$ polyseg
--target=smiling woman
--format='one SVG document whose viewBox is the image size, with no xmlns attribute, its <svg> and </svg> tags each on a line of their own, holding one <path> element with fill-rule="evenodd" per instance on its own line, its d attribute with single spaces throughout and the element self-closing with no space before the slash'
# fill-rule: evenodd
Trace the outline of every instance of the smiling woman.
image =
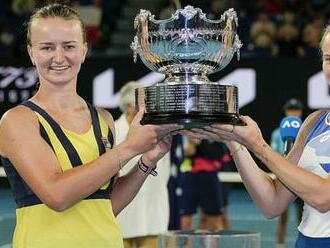
<svg viewBox="0 0 330 248">
<path fill-rule="evenodd" d="M 69 7 L 61 4 L 54 4 L 43 7 L 32 16 L 28 24 L 27 37 L 27 47 L 30 58 L 37 71 L 40 83 L 39 89 L 31 99 L 7 111 L 1 119 L 0 128 L 0 150 L 1 160 L 14 194 L 17 206 L 16 217 L 17 221 L 13 241 L 13 247 L 30 248 L 61 247 L 65 248 L 86 247 L 123 247 L 122 236 L 115 217 L 134 197 L 146 179 L 155 169 L 157 162 L 169 151 L 171 140 L 171 131 L 180 128 L 176 125 L 165 125 L 159 126 L 151 125 L 141 126 L 140 121 L 144 111 L 139 112 L 132 121 L 128 134 L 123 142 L 115 146 L 115 133 L 113 119 L 107 111 L 95 108 L 83 100 L 76 92 L 77 77 L 87 52 L 83 23 L 77 13 Z M 132 158 L 142 153 L 141 161 L 126 175 L 122 177 L 117 176 L 118 171 Z M 141 170 L 141 163 L 146 170 Z"/>
<path fill-rule="evenodd" d="M 49 82 L 57 84 L 75 81 L 78 73 L 87 53 L 87 45 L 85 39 L 84 26 L 82 22 L 75 12 L 63 12 L 59 16 L 55 17 L 38 14 L 34 15 L 28 25 L 27 42 L 28 40 L 28 52 L 32 62 L 37 68 L 39 75 L 41 87 L 45 83 Z"/>
</svg>

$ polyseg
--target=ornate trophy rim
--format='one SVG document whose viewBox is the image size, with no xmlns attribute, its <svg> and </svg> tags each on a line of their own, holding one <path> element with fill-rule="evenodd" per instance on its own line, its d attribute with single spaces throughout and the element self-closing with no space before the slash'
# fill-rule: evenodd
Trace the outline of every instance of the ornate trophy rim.
<svg viewBox="0 0 330 248">
<path fill-rule="evenodd" d="M 190 5 L 186 5 L 184 9 L 177 9 L 174 14 L 172 14 L 170 18 L 164 19 L 156 19 L 154 15 L 148 10 L 142 9 L 140 9 L 140 13 L 135 17 L 134 24 L 134 28 L 136 28 L 139 20 L 148 20 L 156 24 L 165 24 L 173 21 L 179 19 L 179 14 L 181 14 L 187 18 L 189 20 L 193 18 L 196 14 L 199 14 L 200 18 L 206 22 L 213 23 L 219 23 L 225 20 L 227 16 L 233 18 L 236 24 L 237 27 L 238 25 L 238 19 L 236 11 L 232 8 L 230 8 L 223 13 L 220 18 L 215 20 L 207 18 L 206 14 L 199 8 L 196 8 Z"/>
<path fill-rule="evenodd" d="M 137 31 L 133 41 L 130 46 L 133 51 L 134 62 L 136 62 L 138 53 L 144 63 L 149 69 L 163 73 L 177 69 L 177 65 L 183 62 L 176 63 L 176 66 L 170 66 L 164 65 L 164 62 L 174 60 L 173 55 L 169 55 L 169 51 L 164 52 L 160 57 L 150 46 L 150 44 L 146 45 L 145 43 L 152 43 L 152 39 L 165 39 L 176 37 L 178 43 L 189 40 L 191 44 L 195 42 L 200 49 L 207 60 L 210 56 L 206 48 L 208 41 L 203 40 L 211 38 L 219 44 L 223 44 L 228 48 L 217 48 L 221 50 L 226 49 L 225 57 L 213 58 L 215 64 L 204 64 L 204 66 L 197 67 L 193 66 L 187 69 L 190 72 L 195 73 L 200 70 L 206 74 L 215 72 L 220 70 L 229 63 L 235 52 L 239 61 L 240 56 L 239 49 L 243 46 L 236 32 L 238 24 L 237 12 L 232 8 L 228 9 L 221 15 L 220 19 L 214 20 L 209 19 L 203 11 L 199 8 L 195 8 L 189 5 L 182 9 L 178 9 L 170 18 L 161 20 L 155 19 L 155 16 L 148 10 L 141 9 L 139 14 L 135 17 L 134 26 Z M 187 22 L 195 18 L 198 20 L 198 26 L 190 27 L 175 27 L 178 23 L 182 16 Z M 228 43 L 217 41 L 218 37 L 224 37 Z M 216 59 L 222 59 L 225 63 L 217 63 Z M 226 24 L 225 28 L 220 28 L 220 24 Z M 145 53 L 151 54 L 146 60 Z M 191 55 L 196 58 L 199 55 Z M 169 49 L 173 49 L 172 45 Z M 184 66 L 191 64 L 190 62 Z M 141 45 L 142 41 L 145 44 Z M 220 64 L 220 66 L 215 65 Z"/>
</svg>

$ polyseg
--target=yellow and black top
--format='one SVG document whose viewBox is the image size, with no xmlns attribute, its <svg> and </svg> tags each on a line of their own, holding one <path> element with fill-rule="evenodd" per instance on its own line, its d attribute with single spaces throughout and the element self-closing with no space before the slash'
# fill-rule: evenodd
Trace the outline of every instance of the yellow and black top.
<svg viewBox="0 0 330 248">
<path fill-rule="evenodd" d="M 97 191 L 63 212 L 57 212 L 49 208 L 44 204 L 39 199 L 21 177 L 8 159 L 1 157 L 5 170 L 13 191 L 17 205 L 16 216 L 16 226 L 13 241 L 13 247 L 24 248 L 54 248 L 52 247 L 70 248 L 99 247 L 97 248 L 123 247 L 122 236 L 117 222 L 113 214 L 110 197 L 112 188 L 113 179 Z M 113 136 L 107 124 L 99 114 L 95 108 L 88 104 L 92 118 L 92 126 L 85 134 L 78 134 L 66 129 L 58 124 L 49 114 L 37 105 L 30 101 L 26 101 L 21 104 L 35 111 L 39 121 L 41 135 L 53 150 L 58 160 L 62 171 L 69 170 L 76 166 L 83 166 L 87 163 L 94 160 L 113 146 Z"/>
</svg>

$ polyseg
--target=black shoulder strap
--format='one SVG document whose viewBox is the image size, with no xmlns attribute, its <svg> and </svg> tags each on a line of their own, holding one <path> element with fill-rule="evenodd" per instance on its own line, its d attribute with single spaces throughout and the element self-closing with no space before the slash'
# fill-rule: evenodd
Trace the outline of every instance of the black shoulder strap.
<svg viewBox="0 0 330 248">
<path fill-rule="evenodd" d="M 106 152 L 105 146 L 104 145 L 102 141 L 102 135 L 99 118 L 98 119 L 98 114 L 96 108 L 94 108 L 91 104 L 87 102 L 87 104 L 89 108 L 91 114 L 92 122 L 93 129 L 96 140 L 98 147 L 99 151 L 99 155 L 101 155 Z"/>
<path fill-rule="evenodd" d="M 106 152 L 105 146 L 102 139 L 106 137 L 102 137 L 102 134 L 101 130 L 99 117 L 97 112 L 96 108 L 91 105 L 91 104 L 87 102 L 91 115 L 93 128 L 95 136 L 99 150 L 99 154 L 101 155 Z M 111 131 L 109 127 L 108 136 L 109 137 L 107 137 L 110 143 L 111 147 L 113 146 L 114 139 Z"/>
<path fill-rule="evenodd" d="M 54 151 L 55 151 L 52 143 L 51 142 L 49 137 L 42 123 L 39 120 L 40 133 L 43 138 L 49 145 L 52 149 Z"/>
<path fill-rule="evenodd" d="M 49 124 L 53 130 L 55 134 L 65 150 L 68 156 L 72 166 L 74 167 L 82 164 L 82 162 L 77 151 L 65 134 L 57 122 L 44 110 L 40 107 L 34 103 L 30 101 L 26 101 L 21 104 L 27 107 L 40 114 Z M 48 139 L 49 141 L 49 136 Z"/>
<path fill-rule="evenodd" d="M 105 145 L 103 139 L 102 134 L 101 130 L 99 117 L 97 112 L 96 108 L 91 105 L 91 104 L 87 102 L 91 115 L 93 128 L 94 133 L 97 143 L 99 151 L 99 155 L 101 155 L 106 152 Z M 108 133 L 108 137 L 107 137 L 111 147 L 113 147 L 114 143 L 114 140 L 113 135 L 109 127 Z M 114 181 L 114 177 L 112 177 L 110 181 L 109 185 L 106 190 L 107 192 L 111 193 L 113 186 Z"/>
</svg>

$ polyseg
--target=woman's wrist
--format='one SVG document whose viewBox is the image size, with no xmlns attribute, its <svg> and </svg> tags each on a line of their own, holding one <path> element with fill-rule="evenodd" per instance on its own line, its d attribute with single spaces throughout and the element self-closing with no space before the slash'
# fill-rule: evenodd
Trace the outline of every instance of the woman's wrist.
<svg viewBox="0 0 330 248">
<path fill-rule="evenodd" d="M 121 157 L 123 162 L 129 160 L 134 157 L 138 155 L 139 155 L 139 153 L 129 142 L 125 140 L 117 145 L 112 150 L 120 151 Z"/>
<path fill-rule="evenodd" d="M 156 168 L 157 162 L 156 162 L 152 159 L 151 159 L 145 154 L 143 154 L 140 159 L 142 163 L 148 167 L 155 168 Z"/>
<path fill-rule="evenodd" d="M 139 170 L 143 172 L 143 173 L 148 175 L 150 174 L 154 176 L 157 176 L 158 174 L 156 170 L 155 171 L 156 167 L 157 166 L 149 166 L 144 163 L 142 159 L 143 157 L 141 156 L 139 160 L 137 165 Z"/>
<path fill-rule="evenodd" d="M 232 152 L 239 148 L 241 146 L 243 146 L 241 144 L 235 141 L 230 141 L 226 143 L 226 145 L 230 152 Z"/>
<path fill-rule="evenodd" d="M 109 150 L 109 155 L 110 153 L 112 157 L 113 155 L 117 161 L 117 167 L 119 172 L 126 164 L 129 160 L 138 155 L 127 142 L 123 142 L 117 145 L 112 149 Z M 111 159 L 113 160 L 113 156 Z"/>
<path fill-rule="evenodd" d="M 255 155 L 263 162 L 266 163 L 268 161 L 267 150 L 273 151 L 270 147 L 266 142 L 263 142 L 255 146 L 253 150 L 252 150 Z"/>
<path fill-rule="evenodd" d="M 240 144 L 233 150 L 230 150 L 230 155 L 233 157 L 240 152 L 245 150 L 245 146 L 244 146 Z"/>
</svg>

